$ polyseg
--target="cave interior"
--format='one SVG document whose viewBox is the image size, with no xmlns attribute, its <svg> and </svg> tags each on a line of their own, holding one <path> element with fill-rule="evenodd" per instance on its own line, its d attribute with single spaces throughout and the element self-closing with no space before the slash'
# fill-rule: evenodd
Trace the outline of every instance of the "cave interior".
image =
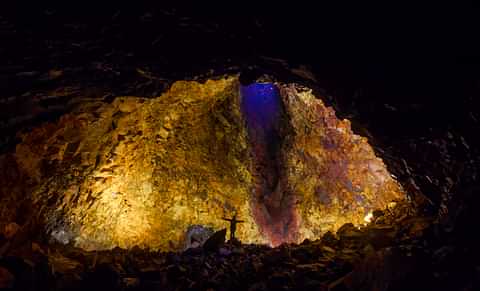
<svg viewBox="0 0 480 291">
<path fill-rule="evenodd" d="M 0 13 L 0 250 L 0 289 L 11 290 L 464 290 L 480 290 L 480 241 L 476 232 L 480 220 L 479 149 L 480 116 L 477 99 L 480 92 L 480 46 L 473 37 L 479 30 L 474 7 L 442 7 L 430 14 L 431 7 L 386 7 L 382 13 L 374 13 L 370 7 L 353 5 L 351 11 L 332 6 L 205 3 L 169 5 L 139 2 L 126 4 L 27 4 L 8 4 Z"/>
</svg>

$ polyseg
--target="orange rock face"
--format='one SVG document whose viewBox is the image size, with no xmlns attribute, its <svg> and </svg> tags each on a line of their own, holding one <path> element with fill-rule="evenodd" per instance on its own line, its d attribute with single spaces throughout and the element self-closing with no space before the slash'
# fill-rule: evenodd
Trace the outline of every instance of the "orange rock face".
<svg viewBox="0 0 480 291">
<path fill-rule="evenodd" d="M 328 230 L 334 230 L 346 222 L 361 224 L 370 210 L 384 207 L 389 201 L 403 198 L 403 192 L 364 138 L 353 134 L 348 121 L 336 119 L 334 112 L 309 92 L 298 92 L 294 85 L 278 85 L 282 106 L 279 124 L 281 128 L 274 166 L 263 166 L 263 176 L 275 171 L 268 188 L 273 190 L 259 193 L 256 189 L 268 179 L 260 175 L 256 139 L 249 133 L 241 105 L 242 101 L 237 77 L 203 83 L 181 81 L 173 84 L 170 90 L 157 98 L 119 97 L 110 104 L 100 102 L 84 104 L 54 123 L 45 124 L 23 135 L 15 153 L 0 158 L 16 169 L 16 178 L 9 180 L 11 191 L 26 194 L 43 220 L 49 235 L 63 243 L 72 243 L 86 249 L 103 249 L 117 246 L 128 248 L 138 245 L 147 248 L 166 250 L 182 248 L 186 229 L 193 225 L 201 225 L 215 229 L 228 227 L 222 217 L 236 214 L 244 222 L 238 226 L 236 236 L 244 242 L 276 245 L 285 242 L 299 242 L 307 238 L 311 239 Z M 5 199 L 4 208 L 12 206 L 13 201 Z"/>
<path fill-rule="evenodd" d="M 285 151 L 287 173 L 290 189 L 298 199 L 298 208 L 301 218 L 299 238 L 312 238 L 328 230 L 337 229 L 345 223 L 351 222 L 357 225 L 364 223 L 364 218 L 374 209 L 384 208 L 389 201 L 403 198 L 404 194 L 399 184 L 391 177 L 381 159 L 377 157 L 365 138 L 354 134 L 351 129 L 349 121 L 336 118 L 333 109 L 325 106 L 321 100 L 316 98 L 309 92 L 300 92 L 293 86 L 282 86 L 282 93 L 286 110 L 289 114 L 294 134 L 287 137 L 289 146 Z"/>
</svg>

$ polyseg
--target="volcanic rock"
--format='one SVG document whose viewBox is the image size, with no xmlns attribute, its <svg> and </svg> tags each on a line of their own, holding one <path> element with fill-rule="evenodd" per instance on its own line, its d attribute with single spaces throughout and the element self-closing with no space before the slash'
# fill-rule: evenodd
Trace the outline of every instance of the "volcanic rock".
<svg viewBox="0 0 480 291">
<path fill-rule="evenodd" d="M 6 239 L 10 239 L 13 238 L 20 229 L 20 226 L 14 222 L 7 224 L 4 229 L 3 233 Z"/>
<path fill-rule="evenodd" d="M 14 277 L 6 268 L 0 267 L 0 289 L 8 289 L 13 287 L 14 282 L 15 278 Z"/>
<path fill-rule="evenodd" d="M 225 243 L 226 231 L 226 229 L 222 229 L 222 230 L 215 232 L 211 237 L 207 239 L 203 245 L 203 250 L 213 252 L 219 250 L 221 246 Z"/>
<path fill-rule="evenodd" d="M 0 158 L 0 168 L 13 170 L 0 176 L 2 196 L 9 198 L 0 204 L 0 210 L 7 217 L 15 217 L 19 210 L 15 198 L 28 196 L 25 203 L 40 219 L 53 241 L 63 244 L 74 244 L 87 250 L 102 250 L 116 247 L 131 248 L 135 246 L 164 250 L 182 250 L 185 246 L 186 230 L 195 224 L 219 230 L 225 226 L 221 218 L 236 213 L 243 221 L 236 230 L 236 236 L 241 242 L 276 245 L 317 238 L 328 230 L 335 231 L 347 221 L 359 225 L 364 223 L 364 216 L 373 209 L 382 208 L 390 201 L 404 196 L 401 186 L 392 178 L 365 138 L 354 134 L 348 121 L 338 119 L 333 110 L 307 90 L 279 83 L 240 88 L 237 76 L 232 76 L 202 83 L 182 81 L 173 83 L 169 90 L 157 98 L 117 97 L 110 103 L 97 100 L 82 103 L 56 121 L 43 124 L 19 135 L 20 141 L 14 152 Z M 259 100 L 269 100 L 274 106 L 255 106 Z M 259 112 L 245 110 L 245 102 L 253 102 L 249 108 L 261 108 Z"/>
</svg>

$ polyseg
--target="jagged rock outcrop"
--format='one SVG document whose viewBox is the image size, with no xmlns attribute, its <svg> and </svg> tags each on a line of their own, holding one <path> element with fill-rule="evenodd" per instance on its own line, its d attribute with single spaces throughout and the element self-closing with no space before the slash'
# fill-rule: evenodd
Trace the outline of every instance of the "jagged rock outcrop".
<svg viewBox="0 0 480 291">
<path fill-rule="evenodd" d="M 302 219 L 299 232 L 301 237 L 315 237 L 331 229 L 337 229 L 344 224 L 351 222 L 358 225 L 364 223 L 365 217 L 375 209 L 383 209 L 389 201 L 404 198 L 403 191 L 398 183 L 390 175 L 381 159 L 377 157 L 365 137 L 354 134 L 348 120 L 341 120 L 336 117 L 333 109 L 328 107 L 308 90 L 296 88 L 294 85 L 282 86 L 282 93 L 286 110 L 289 115 L 290 124 L 294 133 L 287 137 L 290 148 L 284 153 L 290 191 L 298 197 L 298 210 Z"/>
<path fill-rule="evenodd" d="M 51 236 L 62 243 L 72 243 L 85 249 L 130 248 L 136 245 L 161 250 L 184 248 L 184 236 L 191 225 L 201 225 L 218 230 L 227 227 L 221 217 L 236 213 L 243 222 L 238 228 L 236 236 L 243 242 L 277 244 L 284 242 L 299 242 L 307 238 L 315 238 L 327 230 L 334 230 L 346 222 L 363 223 L 364 215 L 376 208 L 383 208 L 389 200 L 403 198 L 403 192 L 364 138 L 352 134 L 348 120 L 337 120 L 332 109 L 327 107 L 310 92 L 288 85 L 277 84 L 283 110 L 280 115 L 277 153 L 268 159 L 259 159 L 259 153 L 267 153 L 270 148 L 254 151 L 260 140 L 248 132 L 249 125 L 241 109 L 241 97 L 237 77 L 230 77 L 204 83 L 179 81 L 158 98 L 118 97 L 112 103 L 96 102 L 85 103 L 53 123 L 47 123 L 21 135 L 15 153 L 2 157 L 2 169 L 7 165 L 15 169 L 15 176 L 8 181 L 10 190 L 1 197 L 23 197 L 30 203 L 35 214 L 43 217 L 46 228 Z M 259 194 L 259 183 L 265 183 L 265 175 L 272 177 L 273 182 Z M 15 220 L 13 201 L 7 199 L 4 208 L 12 207 L 7 220 Z"/>
</svg>

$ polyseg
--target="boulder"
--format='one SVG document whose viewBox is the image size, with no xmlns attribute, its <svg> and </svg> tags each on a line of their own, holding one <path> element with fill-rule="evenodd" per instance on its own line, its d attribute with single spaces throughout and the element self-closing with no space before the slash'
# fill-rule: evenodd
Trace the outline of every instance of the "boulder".
<svg viewBox="0 0 480 291">
<path fill-rule="evenodd" d="M 383 248 L 392 244 L 397 234 L 394 227 L 388 226 L 384 226 L 374 225 L 370 227 L 369 227 L 367 231 L 367 236 L 369 241 L 375 249 Z"/>
<path fill-rule="evenodd" d="M 222 230 L 215 232 L 211 237 L 207 239 L 203 245 L 204 250 L 207 251 L 216 251 L 220 249 L 220 247 L 224 245 L 227 231 L 226 229 L 222 229 Z"/>
<path fill-rule="evenodd" d="M 340 227 L 337 232 L 337 236 L 343 241 L 344 240 L 353 240 L 362 238 L 364 235 L 364 233 L 353 225 L 352 223 L 347 223 Z"/>
<path fill-rule="evenodd" d="M 4 229 L 3 233 L 6 239 L 12 239 L 15 235 L 20 229 L 20 227 L 17 223 L 13 222 L 10 222 L 12 223 L 7 224 Z"/>
<path fill-rule="evenodd" d="M 191 225 L 187 230 L 185 242 L 185 249 L 194 248 L 202 246 L 208 239 L 210 237 L 214 234 L 214 233 L 213 229 L 199 225 Z"/>
</svg>

